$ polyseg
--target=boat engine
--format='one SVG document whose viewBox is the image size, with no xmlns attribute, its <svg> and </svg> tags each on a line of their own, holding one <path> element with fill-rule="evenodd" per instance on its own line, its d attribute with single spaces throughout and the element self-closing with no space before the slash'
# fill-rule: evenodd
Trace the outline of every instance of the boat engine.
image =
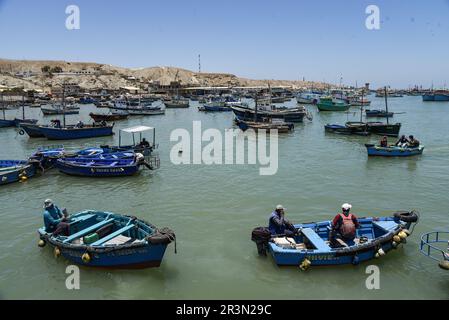
<svg viewBox="0 0 449 320">
<path fill-rule="evenodd" d="M 257 246 L 258 254 L 266 256 L 266 254 L 268 247 L 268 242 L 271 238 L 271 232 L 265 227 L 257 227 L 253 229 L 251 237 L 251 240 L 255 242 Z"/>
</svg>

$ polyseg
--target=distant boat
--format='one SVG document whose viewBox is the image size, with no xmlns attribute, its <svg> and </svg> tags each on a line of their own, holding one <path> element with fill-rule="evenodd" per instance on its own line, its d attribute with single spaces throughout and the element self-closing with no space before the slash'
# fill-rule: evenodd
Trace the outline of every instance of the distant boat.
<svg viewBox="0 0 449 320">
<path fill-rule="evenodd" d="M 145 221 L 132 216 L 94 210 L 87 210 L 72 215 L 67 218 L 70 226 L 68 236 L 56 236 L 46 231 L 44 226 L 38 230 L 40 240 L 39 246 L 44 247 L 47 243 L 52 246 L 56 257 L 61 255 L 73 263 L 85 266 L 105 268 L 138 269 L 138 268 L 159 267 L 161 263 L 168 244 L 175 241 L 175 235 L 173 231 L 167 228 L 158 229 L 153 225 Z"/>
<path fill-rule="evenodd" d="M 77 158 L 64 158 L 56 160 L 56 166 L 59 170 L 61 172 L 71 175 L 91 177 L 107 177 L 128 176 L 136 174 L 141 166 L 144 165 L 144 159 L 142 154 L 142 158 L 130 159 L 109 159 L 87 158 L 75 157 Z"/>
<path fill-rule="evenodd" d="M 366 109 L 365 112 L 366 117 L 393 117 L 394 115 L 394 113 L 392 112 L 387 112 L 383 110 L 380 110 Z"/>
<path fill-rule="evenodd" d="M 366 136 L 371 134 L 367 131 L 367 129 L 366 124 L 362 123 L 357 124 L 359 125 L 354 125 L 348 124 L 344 125 L 334 124 L 326 124 L 325 127 L 325 131 L 328 132 L 340 134 L 345 135 L 353 135 Z"/>
<path fill-rule="evenodd" d="M 328 96 L 329 97 L 321 97 L 319 102 L 317 104 L 317 108 L 321 111 L 347 111 L 350 107 L 350 105 L 346 103 L 342 102 L 336 101 L 332 97 Z"/>
<path fill-rule="evenodd" d="M 297 103 L 304 104 L 316 104 L 319 102 L 320 98 L 321 95 L 316 93 L 310 92 L 302 92 L 296 96 Z"/>
<path fill-rule="evenodd" d="M 85 125 L 82 127 L 71 126 L 59 127 L 39 126 L 40 131 L 47 139 L 52 140 L 66 140 L 88 138 L 96 137 L 107 136 L 113 135 L 113 125 L 109 125 L 101 126 Z"/>
<path fill-rule="evenodd" d="M 22 179 L 26 179 L 31 177 L 35 175 L 36 171 L 35 165 L 24 160 L 0 160 L 0 185 L 6 184 L 19 181 Z"/>
<path fill-rule="evenodd" d="M 304 107 L 289 108 L 268 110 L 258 109 L 256 116 L 255 109 L 242 105 L 241 106 L 232 106 L 231 108 L 235 115 L 239 120 L 248 121 L 253 121 L 256 119 L 257 122 L 262 122 L 264 118 L 280 119 L 286 122 L 302 122 L 304 117 L 312 118 Z"/>
<path fill-rule="evenodd" d="M 293 123 L 287 123 L 283 121 L 264 122 L 244 121 L 236 119 L 236 123 L 239 128 L 243 131 L 245 131 L 249 129 L 253 129 L 257 131 L 260 130 L 267 130 L 265 131 L 269 132 L 272 130 L 277 130 L 278 133 L 286 133 L 291 131 L 295 128 Z"/>
<path fill-rule="evenodd" d="M 366 149 L 367 147 L 368 156 L 372 156 L 395 157 L 406 157 L 411 156 L 423 154 L 424 146 L 420 146 L 416 148 L 402 147 L 394 146 L 382 147 L 377 145 L 369 144 L 365 144 Z"/>
<path fill-rule="evenodd" d="M 82 96 L 79 100 L 79 103 L 82 104 L 94 104 L 98 101 L 97 100 L 91 97 L 87 96 L 83 97 Z"/>
<path fill-rule="evenodd" d="M 349 98 L 349 104 L 352 106 L 369 106 L 371 103 L 371 101 L 366 99 L 364 99 L 358 96 L 354 96 Z"/>
<path fill-rule="evenodd" d="M 123 120 L 128 118 L 128 114 L 127 113 L 117 114 L 106 114 L 92 113 L 92 111 L 89 115 L 95 122 L 108 121 L 112 121 Z"/>
<path fill-rule="evenodd" d="M 166 108 L 188 108 L 189 106 L 189 100 L 187 99 L 176 98 L 168 101 L 164 101 Z"/>
<path fill-rule="evenodd" d="M 75 114 L 79 114 L 79 107 L 75 105 L 69 105 L 65 106 L 65 111 L 63 107 L 64 106 L 62 106 L 58 104 L 54 104 L 56 105 L 46 106 L 41 106 L 41 110 L 44 115 L 60 115 L 64 114 L 66 115 Z"/>
<path fill-rule="evenodd" d="M 422 97 L 423 101 L 431 101 L 442 102 L 449 101 L 449 92 L 445 90 L 440 90 L 436 91 L 432 91 L 423 95 Z"/>
<path fill-rule="evenodd" d="M 15 121 L 13 120 L 7 120 L 6 118 L 5 109 L 3 105 L 3 94 L 0 94 L 1 100 L 0 99 L 1 103 L 3 116 L 3 119 L 0 119 L 0 128 L 9 127 L 14 127 L 15 125 Z"/>
<path fill-rule="evenodd" d="M 36 124 L 32 124 L 22 123 L 20 126 L 21 130 L 19 130 L 19 134 L 22 134 L 27 133 L 30 138 L 34 138 L 45 137 L 45 136 L 40 129 L 41 126 Z M 22 131 L 23 129 L 23 133 Z"/>
</svg>

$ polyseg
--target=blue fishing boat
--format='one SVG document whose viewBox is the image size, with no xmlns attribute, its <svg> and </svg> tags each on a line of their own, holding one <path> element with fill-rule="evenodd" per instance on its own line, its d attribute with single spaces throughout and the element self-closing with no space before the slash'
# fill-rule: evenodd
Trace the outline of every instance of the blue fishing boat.
<svg viewBox="0 0 449 320">
<path fill-rule="evenodd" d="M 259 254 L 264 255 L 268 250 L 278 266 L 292 265 L 297 266 L 304 270 L 311 266 L 336 265 L 351 264 L 356 265 L 361 262 L 381 257 L 391 250 L 406 242 L 406 238 L 411 234 L 410 227 L 419 220 L 417 212 L 411 212 L 398 212 L 390 217 L 371 217 L 358 219 L 360 226 L 357 230 L 356 238 L 351 243 L 339 240 L 339 247 L 331 247 L 329 240 L 329 233 L 331 226 L 331 221 L 315 222 L 294 225 L 298 232 L 294 237 L 289 238 L 282 235 L 271 235 L 267 228 L 259 227 L 253 230 L 252 240 L 256 242 Z"/>
<path fill-rule="evenodd" d="M 24 160 L 0 160 L 0 185 L 2 185 L 14 182 L 23 181 L 27 180 L 29 178 L 34 176 L 36 172 L 36 168 L 34 164 Z"/>
<path fill-rule="evenodd" d="M 7 127 L 13 127 L 15 126 L 15 122 L 14 120 L 10 120 L 0 119 L 0 128 Z"/>
<path fill-rule="evenodd" d="M 367 147 L 368 156 L 373 156 L 396 157 L 405 157 L 419 155 L 423 154 L 424 146 L 420 146 L 415 148 L 405 147 L 392 146 L 384 147 L 378 146 L 371 144 L 365 144 L 366 149 Z"/>
<path fill-rule="evenodd" d="M 45 126 L 39 126 L 40 131 L 47 139 L 52 140 L 66 140 L 97 137 L 113 135 L 113 125 L 100 126 L 86 125 L 82 127 L 72 126 L 53 127 Z"/>
<path fill-rule="evenodd" d="M 110 159 L 88 158 L 82 157 L 57 159 L 55 165 L 59 170 L 61 172 L 71 175 L 91 177 L 102 177 L 125 176 L 130 176 L 136 174 L 139 170 L 140 167 L 144 165 L 149 166 L 145 161 L 144 157 L 140 154 L 136 154 L 136 156 L 130 159 Z"/>
<path fill-rule="evenodd" d="M 62 256 L 75 264 L 94 267 L 131 269 L 138 268 L 159 267 L 161 263 L 168 244 L 175 241 L 175 253 L 176 251 L 176 240 L 174 232 L 167 228 L 158 229 L 154 225 L 135 217 L 107 212 L 87 210 L 72 215 L 67 218 L 69 225 L 69 232 L 67 236 L 60 235 L 56 236 L 46 231 L 44 226 L 38 230 L 40 247 L 44 247 L 47 243 L 53 247 L 55 257 Z"/>
<path fill-rule="evenodd" d="M 19 134 L 22 135 L 26 133 L 30 138 L 34 138 L 45 137 L 40 128 L 43 126 L 41 126 L 36 124 L 22 123 L 20 126 Z"/>
<path fill-rule="evenodd" d="M 438 264 L 441 268 L 445 270 L 449 270 L 449 231 L 435 231 L 426 233 L 421 236 L 420 247 L 420 252 L 426 256 L 438 262 Z"/>
</svg>

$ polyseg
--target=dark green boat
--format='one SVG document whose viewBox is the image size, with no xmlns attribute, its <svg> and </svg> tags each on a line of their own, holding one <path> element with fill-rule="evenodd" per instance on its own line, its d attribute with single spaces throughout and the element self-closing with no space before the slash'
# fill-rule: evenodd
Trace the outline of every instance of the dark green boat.
<svg viewBox="0 0 449 320">
<path fill-rule="evenodd" d="M 320 111 L 347 111 L 350 107 L 350 105 L 346 103 L 334 101 L 333 97 L 328 96 L 330 97 L 324 97 L 320 98 L 320 100 L 317 104 L 317 106 Z"/>
</svg>

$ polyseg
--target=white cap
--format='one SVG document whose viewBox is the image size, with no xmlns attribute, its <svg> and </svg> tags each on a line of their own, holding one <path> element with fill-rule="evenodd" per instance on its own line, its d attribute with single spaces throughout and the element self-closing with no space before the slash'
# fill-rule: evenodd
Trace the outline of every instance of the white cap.
<svg viewBox="0 0 449 320">
<path fill-rule="evenodd" d="M 44 202 L 44 206 L 42 207 L 47 208 L 53 204 L 52 200 L 50 199 L 46 199 Z"/>
<path fill-rule="evenodd" d="M 342 209 L 345 210 L 350 210 L 352 207 L 352 205 L 348 203 L 344 203 L 342 206 Z"/>
<path fill-rule="evenodd" d="M 278 204 L 276 207 L 276 210 L 281 210 L 281 209 L 285 210 L 285 209 L 282 205 Z"/>
</svg>

